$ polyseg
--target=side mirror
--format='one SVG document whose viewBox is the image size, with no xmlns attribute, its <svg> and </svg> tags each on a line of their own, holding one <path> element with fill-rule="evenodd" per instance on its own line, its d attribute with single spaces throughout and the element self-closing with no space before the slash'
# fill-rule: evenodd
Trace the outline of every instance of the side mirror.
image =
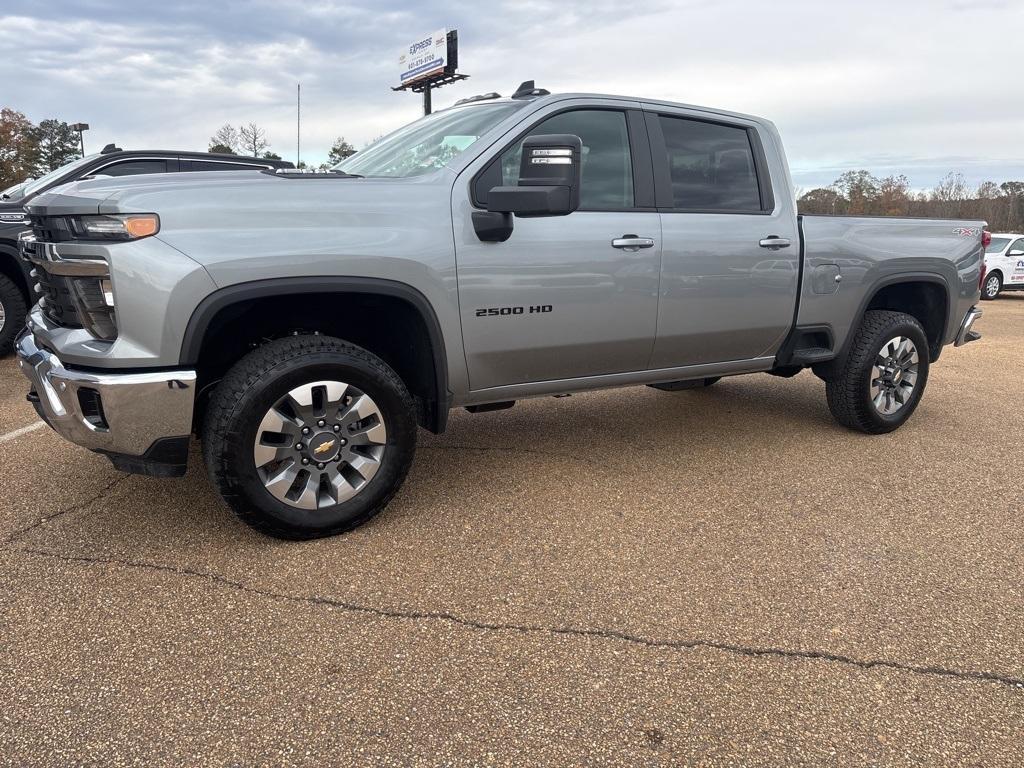
<svg viewBox="0 0 1024 768">
<path fill-rule="evenodd" d="M 582 142 L 579 136 L 563 134 L 528 136 L 523 143 L 518 186 L 501 186 L 490 189 L 487 196 L 487 208 L 489 212 L 514 214 L 518 216 L 558 216 L 567 215 L 578 209 L 581 173 Z"/>
</svg>

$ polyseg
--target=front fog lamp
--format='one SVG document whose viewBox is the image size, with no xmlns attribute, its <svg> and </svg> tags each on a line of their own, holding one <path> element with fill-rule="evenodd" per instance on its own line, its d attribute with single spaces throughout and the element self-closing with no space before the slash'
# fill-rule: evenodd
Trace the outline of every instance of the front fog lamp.
<svg viewBox="0 0 1024 768">
<path fill-rule="evenodd" d="M 159 217 L 155 214 L 129 214 L 121 215 L 80 216 L 75 219 L 74 226 L 78 234 L 87 239 L 118 240 L 132 240 L 155 235 L 160 229 Z"/>
<path fill-rule="evenodd" d="M 76 277 L 71 279 L 72 295 L 81 324 L 90 334 L 99 339 L 110 341 L 116 339 L 118 334 L 112 287 L 110 278 Z"/>
</svg>

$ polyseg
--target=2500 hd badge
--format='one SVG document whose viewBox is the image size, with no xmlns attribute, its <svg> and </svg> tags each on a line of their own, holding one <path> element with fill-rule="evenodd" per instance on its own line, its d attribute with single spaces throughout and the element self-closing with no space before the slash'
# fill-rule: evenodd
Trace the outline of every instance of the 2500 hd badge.
<svg viewBox="0 0 1024 768">
<path fill-rule="evenodd" d="M 528 306 L 514 306 L 483 308 L 475 310 L 475 317 L 500 316 L 520 315 L 528 313 L 532 314 L 549 313 L 553 311 L 553 305 L 532 305 Z"/>
</svg>

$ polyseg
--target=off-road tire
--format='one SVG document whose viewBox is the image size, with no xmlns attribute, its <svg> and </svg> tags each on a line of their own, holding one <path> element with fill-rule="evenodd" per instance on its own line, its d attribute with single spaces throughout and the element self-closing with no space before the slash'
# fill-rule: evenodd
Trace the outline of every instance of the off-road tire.
<svg viewBox="0 0 1024 768">
<path fill-rule="evenodd" d="M 1002 275 L 998 272 L 992 272 L 987 275 L 984 282 L 981 293 L 981 299 L 988 301 L 996 299 L 1002 290 L 1003 286 Z M 994 292 L 991 291 L 993 285 L 995 287 Z"/>
<path fill-rule="evenodd" d="M 888 433 L 902 426 L 913 413 L 920 401 L 928 379 L 929 355 L 927 337 L 919 321 L 908 314 L 884 310 L 867 311 L 855 334 L 842 367 L 825 382 L 828 406 L 835 420 L 848 428 L 870 434 Z M 917 379 L 912 393 L 905 405 L 892 415 L 881 414 L 874 405 L 870 393 L 872 370 L 879 352 L 888 341 L 897 336 L 909 338 L 916 346 L 919 356 Z"/>
<path fill-rule="evenodd" d="M 0 357 L 5 356 L 12 351 L 15 337 L 24 326 L 27 312 L 27 306 L 22 292 L 18 285 L 5 275 L 0 274 L 0 307 L 2 307 L 3 325 L 0 329 Z"/>
<path fill-rule="evenodd" d="M 243 522 L 269 536 L 291 540 L 311 539 L 339 534 L 363 524 L 384 509 L 403 483 L 415 453 L 416 425 L 414 404 L 403 381 L 383 360 L 365 350 L 336 338 L 316 335 L 302 335 L 275 340 L 256 349 L 234 365 L 216 387 L 206 412 L 202 435 L 204 458 L 210 479 L 230 507 Z M 382 412 L 388 432 L 379 470 L 353 498 L 315 510 L 300 510 L 273 497 L 258 473 L 252 453 L 259 423 L 270 407 L 293 387 L 329 379 L 350 383 L 372 397 Z"/>
</svg>

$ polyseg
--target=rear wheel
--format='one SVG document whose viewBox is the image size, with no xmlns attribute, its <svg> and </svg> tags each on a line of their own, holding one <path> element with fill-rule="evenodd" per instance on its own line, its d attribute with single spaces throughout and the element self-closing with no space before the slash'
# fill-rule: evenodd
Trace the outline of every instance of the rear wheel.
<svg viewBox="0 0 1024 768">
<path fill-rule="evenodd" d="M 367 351 L 332 337 L 299 336 L 273 341 L 245 357 L 230 370 L 212 396 L 204 427 L 203 449 L 209 475 L 229 505 L 244 522 L 266 534 L 280 538 L 307 539 L 342 533 L 364 523 L 384 508 L 402 484 L 414 455 L 416 426 L 413 403 L 401 379 L 384 362 Z"/>
<path fill-rule="evenodd" d="M 13 348 L 15 337 L 24 325 L 27 309 L 25 300 L 20 288 L 8 276 L 0 274 L 0 356 L 8 354 Z"/>
<path fill-rule="evenodd" d="M 829 409 L 836 420 L 849 428 L 871 434 L 880 434 L 895 430 L 908 420 L 920 401 L 928 378 L 929 358 L 927 338 L 921 324 L 913 316 L 893 311 L 872 310 L 866 313 L 855 335 L 843 367 L 825 383 Z"/>
<path fill-rule="evenodd" d="M 998 296 L 1002 289 L 1002 279 L 1000 273 L 994 272 L 986 276 L 981 298 L 985 300 L 993 300 Z"/>
</svg>

